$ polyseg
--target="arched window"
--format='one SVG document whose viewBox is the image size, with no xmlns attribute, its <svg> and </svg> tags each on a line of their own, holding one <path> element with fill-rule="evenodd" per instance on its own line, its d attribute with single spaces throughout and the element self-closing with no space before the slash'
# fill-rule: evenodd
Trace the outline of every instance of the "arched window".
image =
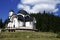
<svg viewBox="0 0 60 40">
<path fill-rule="evenodd" d="M 29 21 L 33 21 L 33 18 L 29 16 L 26 16 L 25 18 L 25 22 Z"/>
<path fill-rule="evenodd" d="M 22 15 L 16 15 L 18 16 L 18 20 L 23 21 L 24 21 L 24 19 Z"/>
</svg>

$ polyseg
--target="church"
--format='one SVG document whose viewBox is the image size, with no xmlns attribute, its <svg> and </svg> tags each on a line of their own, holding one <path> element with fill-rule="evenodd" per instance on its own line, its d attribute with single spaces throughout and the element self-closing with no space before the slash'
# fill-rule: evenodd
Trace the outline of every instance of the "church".
<svg viewBox="0 0 60 40">
<path fill-rule="evenodd" d="M 7 25 L 6 29 L 26 29 L 24 30 L 28 29 L 29 31 L 29 29 L 31 30 L 36 29 L 35 25 L 36 27 L 36 19 L 35 18 L 30 16 L 30 14 L 29 14 L 24 10 L 17 11 L 19 12 L 15 14 L 13 10 L 10 10 L 9 13 L 9 21 Z"/>
</svg>

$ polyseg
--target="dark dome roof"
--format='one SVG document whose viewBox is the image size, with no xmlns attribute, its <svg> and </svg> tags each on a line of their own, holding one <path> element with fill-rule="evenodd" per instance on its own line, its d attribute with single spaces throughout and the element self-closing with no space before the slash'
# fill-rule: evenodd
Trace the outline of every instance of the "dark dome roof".
<svg viewBox="0 0 60 40">
<path fill-rule="evenodd" d="M 33 17 L 28 16 L 24 17 L 21 15 L 16 15 L 18 16 L 18 20 L 25 22 L 24 21 L 26 22 L 31 21 L 33 21 Z"/>
<path fill-rule="evenodd" d="M 29 16 L 26 16 L 25 18 L 25 22 L 29 21 L 33 21 L 33 18 Z"/>
<path fill-rule="evenodd" d="M 24 19 L 22 15 L 16 15 L 18 16 L 18 20 L 23 21 L 24 21 Z"/>
<path fill-rule="evenodd" d="M 23 14 L 25 15 L 29 15 L 28 14 L 25 10 L 21 10 L 17 12 Z"/>
</svg>

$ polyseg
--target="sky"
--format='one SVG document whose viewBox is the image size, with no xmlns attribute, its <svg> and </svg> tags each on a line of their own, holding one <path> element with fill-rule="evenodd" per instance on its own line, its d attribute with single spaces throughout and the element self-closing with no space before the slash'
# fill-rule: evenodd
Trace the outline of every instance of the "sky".
<svg viewBox="0 0 60 40">
<path fill-rule="evenodd" d="M 14 10 L 15 14 L 16 13 L 21 9 L 25 10 L 29 13 L 36 13 L 41 12 L 42 14 L 44 10 L 47 12 L 53 12 L 55 14 L 53 15 L 60 16 L 60 0 L 0 0 L 0 19 L 1 17 L 3 21 L 8 18 L 9 10 Z"/>
</svg>

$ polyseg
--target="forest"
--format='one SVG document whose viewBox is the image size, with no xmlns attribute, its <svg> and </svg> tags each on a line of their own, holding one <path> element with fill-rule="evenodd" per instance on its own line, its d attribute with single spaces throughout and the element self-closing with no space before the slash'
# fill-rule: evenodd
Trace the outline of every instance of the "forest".
<svg viewBox="0 0 60 40">
<path fill-rule="evenodd" d="M 51 13 L 45 13 L 45 10 L 44 13 L 31 14 L 31 16 L 35 17 L 37 22 L 36 25 L 36 29 L 37 27 L 38 31 L 47 32 L 60 32 L 60 17 L 53 14 L 54 13 L 49 14 Z"/>
</svg>

